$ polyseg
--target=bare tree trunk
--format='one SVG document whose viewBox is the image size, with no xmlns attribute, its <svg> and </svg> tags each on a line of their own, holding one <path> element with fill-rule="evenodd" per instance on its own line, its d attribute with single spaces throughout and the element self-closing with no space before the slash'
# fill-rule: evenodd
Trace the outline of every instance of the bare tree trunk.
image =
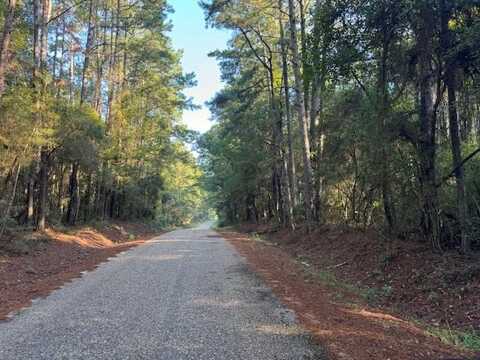
<svg viewBox="0 0 480 360">
<path fill-rule="evenodd" d="M 48 191 L 49 183 L 48 185 L 49 167 L 49 157 L 48 152 L 44 149 L 42 149 L 40 155 L 40 169 L 38 182 L 39 184 L 39 197 L 38 202 L 37 225 L 37 230 L 41 231 L 45 230 L 46 224 L 46 219 L 48 203 Z"/>
<path fill-rule="evenodd" d="M 452 34 L 449 25 L 452 10 L 448 0 L 440 0 L 441 20 L 441 25 L 442 29 L 441 34 L 442 51 L 445 58 L 445 68 L 444 81 L 447 88 L 448 98 L 448 114 L 452 156 L 453 160 L 453 167 L 455 171 L 457 199 L 457 214 L 460 225 L 461 249 L 467 255 L 471 250 L 471 241 L 467 233 L 467 221 L 468 217 L 466 201 L 465 178 L 462 155 L 458 116 L 456 89 L 457 89 L 456 68 L 455 60 L 450 59 L 448 52 L 452 49 Z"/>
<path fill-rule="evenodd" d="M 87 187 L 86 192 L 84 196 L 83 207 L 83 218 L 86 223 L 91 217 L 91 206 L 92 188 L 93 190 L 92 181 L 92 174 L 93 173 L 89 172 L 87 178 Z"/>
<path fill-rule="evenodd" d="M 290 190 L 288 174 L 287 170 L 285 166 L 286 162 L 284 152 L 284 141 L 283 132 L 282 115 L 277 103 L 277 99 L 275 97 L 273 71 L 270 74 L 270 78 L 272 110 L 273 126 L 274 131 L 275 161 L 276 173 L 279 179 L 278 184 L 279 191 L 278 192 L 281 197 L 282 213 L 282 221 L 284 225 L 294 231 L 295 227 L 293 216 L 292 196 Z"/>
<path fill-rule="evenodd" d="M 108 27 L 104 26 L 103 35 L 102 33 L 103 44 L 101 53 L 97 51 L 96 60 L 96 70 L 95 87 L 93 99 L 93 106 L 100 115 L 102 108 L 102 97 L 101 91 L 102 83 L 106 53 L 105 48 L 106 50 L 107 36 L 107 28 Z M 104 23 L 106 23 L 107 16 L 108 12 L 106 8 L 104 8 Z"/>
<path fill-rule="evenodd" d="M 117 0 L 117 7 L 115 17 L 115 21 L 114 25 L 115 29 L 114 33 L 112 28 L 112 34 L 111 39 L 112 43 L 111 48 L 109 68 L 108 78 L 109 82 L 107 112 L 108 110 L 106 123 L 107 125 L 107 132 L 111 126 L 112 114 L 112 110 L 116 89 L 117 81 L 115 72 L 117 63 L 118 51 L 118 44 L 120 29 L 121 0 Z"/>
<path fill-rule="evenodd" d="M 32 172 L 29 176 L 29 178 L 27 186 L 27 197 L 26 222 L 27 224 L 33 226 L 35 221 L 34 216 L 34 203 L 35 181 L 35 176 L 33 173 L 33 169 Z"/>
<path fill-rule="evenodd" d="M 297 182 L 296 175 L 295 156 L 293 148 L 292 120 L 291 115 L 288 70 L 288 55 L 285 36 L 284 33 L 284 28 L 282 18 L 282 0 L 279 0 L 279 10 L 280 8 L 279 17 L 280 39 L 282 62 L 282 67 L 283 89 L 285 101 L 286 124 L 287 130 L 288 154 L 288 164 L 287 168 L 289 177 L 290 191 L 292 199 L 292 207 L 296 207 L 297 203 Z"/>
<path fill-rule="evenodd" d="M 0 42 L 0 96 L 2 96 L 5 91 L 5 74 L 9 64 L 9 47 L 15 18 L 16 0 L 8 0 L 8 6 L 7 4 L 6 14 L 4 22 L 4 26 L 2 36 Z"/>
<path fill-rule="evenodd" d="M 292 53 L 292 65 L 295 81 L 295 88 L 297 111 L 301 136 L 302 140 L 303 150 L 304 180 L 305 221 L 306 219 L 307 227 L 309 230 L 311 226 L 313 205 L 312 196 L 312 177 L 313 179 L 310 151 L 310 143 L 308 131 L 308 117 L 305 110 L 304 87 L 303 80 L 300 67 L 301 61 L 298 49 L 297 38 L 297 24 L 295 10 L 294 0 L 289 0 L 290 40 L 290 45 Z"/>
<path fill-rule="evenodd" d="M 78 176 L 79 166 L 78 162 L 75 162 L 72 166 L 72 168 L 69 183 L 69 196 L 70 200 L 67 212 L 67 223 L 72 226 L 76 224 L 79 212 L 80 202 L 80 197 L 78 180 Z"/>
<path fill-rule="evenodd" d="M 1 240 L 5 231 L 8 219 L 10 216 L 11 209 L 13 205 L 15 199 L 18 183 L 19 175 L 21 170 L 21 166 L 20 161 L 18 161 L 17 168 L 15 175 L 13 187 L 12 191 L 11 196 L 7 205 L 5 212 L 3 216 L 2 222 L 0 230 L 0 240 Z"/>
<path fill-rule="evenodd" d="M 74 81 L 75 67 L 74 54 L 72 51 L 70 55 L 69 70 L 69 99 L 70 103 L 73 103 L 74 101 Z"/>
<path fill-rule="evenodd" d="M 87 74 L 90 65 L 90 61 L 91 49 L 93 45 L 95 34 L 95 30 L 93 22 L 94 18 L 94 13 L 95 9 L 94 0 L 90 0 L 89 5 L 88 29 L 87 33 L 87 37 L 84 56 L 84 61 L 82 71 L 81 85 L 80 100 L 80 104 L 83 104 L 86 98 L 87 94 L 87 88 L 86 83 L 87 79 Z"/>
<path fill-rule="evenodd" d="M 391 235 L 396 235 L 397 231 L 397 223 L 395 206 L 393 198 L 390 169 L 391 142 L 386 133 L 386 123 L 389 110 L 389 103 L 390 103 L 387 86 L 388 86 L 388 75 L 387 63 L 389 55 L 391 38 L 392 38 L 391 30 L 388 26 L 387 22 L 383 20 L 382 27 L 382 44 L 379 65 L 379 71 L 377 87 L 377 136 L 379 143 L 379 148 L 380 178 L 384 212 L 388 229 Z M 386 4 L 381 4 L 383 15 L 381 18 L 385 19 L 388 15 L 386 12 Z"/>
<path fill-rule="evenodd" d="M 65 56 L 65 40 L 66 26 L 65 21 L 66 20 L 62 19 L 62 32 L 61 30 L 62 36 L 60 54 L 59 72 L 58 79 L 60 81 L 62 81 L 64 76 Z M 62 93 L 61 89 L 63 88 L 63 84 L 62 86 L 58 86 L 57 88 L 56 97 L 60 96 Z"/>
<path fill-rule="evenodd" d="M 46 218 L 48 203 L 48 192 L 49 186 L 48 182 L 49 170 L 49 162 L 50 162 L 48 150 L 44 147 L 41 148 L 40 155 L 39 193 L 39 196 L 37 226 L 37 230 L 44 231 L 46 224 Z M 42 0 L 41 23 L 40 49 L 39 53 L 40 57 L 40 72 L 47 72 L 48 43 L 48 25 L 51 13 L 51 0 Z M 46 84 L 43 80 L 39 96 L 44 97 L 46 90 Z M 40 114 L 42 123 L 45 121 Z"/>
<path fill-rule="evenodd" d="M 59 182 L 58 189 L 57 206 L 58 210 L 59 208 L 60 216 L 63 217 L 63 203 L 64 183 L 64 169 L 63 164 L 60 164 L 59 169 Z"/>
<path fill-rule="evenodd" d="M 46 72 L 47 68 L 48 38 L 48 24 L 51 12 L 51 4 L 50 0 L 34 0 L 34 59 L 33 80 L 35 89 L 36 107 L 36 121 L 39 126 L 42 126 L 44 120 L 40 111 L 40 103 L 46 90 L 46 84 L 41 77 L 41 72 Z M 40 151 L 39 174 L 38 180 L 39 190 L 37 218 L 37 230 L 41 231 L 45 229 L 47 208 L 48 204 L 48 181 L 49 159 L 48 150 L 43 146 Z"/>
<path fill-rule="evenodd" d="M 323 101 L 322 97 L 325 91 L 326 65 L 325 67 L 326 49 L 328 40 L 326 39 L 329 34 L 323 34 L 323 44 L 320 48 L 320 38 L 322 30 L 319 23 L 322 0 L 316 0 L 314 12 L 313 43 L 312 51 L 313 55 L 313 78 L 311 82 L 310 109 L 310 129 L 311 149 L 313 157 L 314 179 L 314 213 L 317 221 L 322 221 L 322 216 L 321 212 L 324 183 L 324 177 L 321 170 L 324 152 L 324 135 L 320 126 L 320 118 L 322 109 Z"/>
<path fill-rule="evenodd" d="M 59 26 L 61 25 L 56 25 L 55 28 L 55 34 L 54 43 L 53 48 L 54 46 L 53 52 L 52 71 L 52 77 L 54 84 L 55 84 L 57 80 L 57 75 L 56 77 L 57 72 L 57 68 L 58 50 L 58 45 L 60 33 L 59 30 Z"/>
<path fill-rule="evenodd" d="M 303 74 L 302 74 L 304 86 L 304 94 L 305 111 L 308 115 L 310 111 L 309 107 L 310 105 L 310 88 L 309 84 L 310 80 L 308 75 L 308 71 L 306 70 L 309 65 L 308 64 L 306 27 L 305 10 L 305 5 L 303 0 L 297 0 L 298 4 L 298 10 L 300 18 L 300 43 L 301 47 L 300 49 L 301 63 L 301 67 L 303 70 Z M 310 123 L 306 124 L 309 128 Z"/>
<path fill-rule="evenodd" d="M 419 109 L 420 131 L 419 143 L 420 173 L 420 182 L 423 201 L 423 222 L 425 234 L 431 241 L 435 248 L 440 248 L 439 237 L 440 227 L 438 213 L 438 197 L 436 183 L 436 125 L 437 121 L 436 110 L 436 104 L 437 98 L 435 88 L 435 81 L 433 69 L 433 46 L 435 23 L 434 25 L 433 1 L 427 0 L 423 0 L 421 4 L 418 18 L 417 39 L 417 46 L 419 55 L 418 66 Z"/>
</svg>

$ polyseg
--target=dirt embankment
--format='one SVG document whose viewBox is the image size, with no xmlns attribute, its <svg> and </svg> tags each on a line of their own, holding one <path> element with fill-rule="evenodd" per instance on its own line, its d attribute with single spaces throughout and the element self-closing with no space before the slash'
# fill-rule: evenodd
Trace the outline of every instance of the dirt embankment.
<svg viewBox="0 0 480 360">
<path fill-rule="evenodd" d="M 262 233 L 260 237 L 229 231 L 222 232 L 289 307 L 295 310 L 300 320 L 331 352 L 332 358 L 361 360 L 462 359 L 474 358 L 474 353 L 445 344 L 427 331 L 429 324 L 444 326 L 453 334 L 452 327 L 467 329 L 478 326 L 479 311 L 473 311 L 479 304 L 480 292 L 478 286 L 478 276 L 469 275 L 460 282 L 457 278 L 470 273 L 474 267 L 474 261 L 465 263 L 465 259 L 445 259 L 446 255 L 434 254 L 428 250 L 427 245 L 392 243 L 387 254 L 373 234 L 358 233 L 347 229 L 325 228 L 307 236 L 301 230 L 293 233 L 249 226 L 240 228 L 242 232 Z M 417 322 L 411 318 L 423 320 L 422 326 Z"/>
<path fill-rule="evenodd" d="M 143 224 L 115 223 L 106 224 L 96 227 L 83 227 L 65 231 L 50 229 L 42 233 L 31 233 L 15 234 L 9 239 L 3 240 L 0 249 L 0 320 L 6 319 L 7 315 L 26 306 L 29 306 L 32 299 L 48 295 L 52 291 L 60 287 L 66 282 L 80 276 L 82 272 L 95 269 L 97 265 L 125 250 L 141 244 L 159 233 Z"/>
</svg>

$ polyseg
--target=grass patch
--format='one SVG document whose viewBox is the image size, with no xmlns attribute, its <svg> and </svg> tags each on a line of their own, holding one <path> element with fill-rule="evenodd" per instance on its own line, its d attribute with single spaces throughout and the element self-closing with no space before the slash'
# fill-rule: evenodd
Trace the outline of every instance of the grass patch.
<svg viewBox="0 0 480 360">
<path fill-rule="evenodd" d="M 480 333 L 474 330 L 470 331 L 463 331 L 453 330 L 449 328 L 429 327 L 427 330 L 428 333 L 440 339 L 444 343 L 448 345 L 452 345 L 458 347 L 462 349 L 469 350 L 477 352 L 480 351 Z"/>
<path fill-rule="evenodd" d="M 339 280 L 333 272 L 325 270 L 318 271 L 311 269 L 309 264 L 300 257 L 296 260 L 303 265 L 305 273 L 312 279 L 314 279 L 329 287 L 334 288 L 341 291 L 350 293 L 358 296 L 371 305 L 377 304 L 381 299 L 389 296 L 393 290 L 391 286 L 386 285 L 381 288 L 364 288 Z M 338 299 L 344 296 L 341 294 L 337 294 Z"/>
</svg>

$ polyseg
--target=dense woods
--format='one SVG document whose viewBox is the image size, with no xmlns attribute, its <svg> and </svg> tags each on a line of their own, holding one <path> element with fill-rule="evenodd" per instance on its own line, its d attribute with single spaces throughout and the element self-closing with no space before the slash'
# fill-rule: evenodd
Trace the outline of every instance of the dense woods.
<svg viewBox="0 0 480 360">
<path fill-rule="evenodd" d="M 225 87 L 209 104 L 217 124 L 201 139 L 201 160 L 206 173 L 206 184 L 225 223 L 250 222 L 279 224 L 294 229 L 300 225 L 310 229 L 324 223 L 339 223 L 361 228 L 376 227 L 386 239 L 394 237 L 419 239 L 430 242 L 434 249 L 458 248 L 466 254 L 479 247 L 480 216 L 479 107 L 479 74 L 480 8 L 476 1 L 447 0 L 391 1 L 387 0 L 357 1 L 329 0 L 206 0 L 202 2 L 209 26 L 233 30 L 228 49 L 213 53 L 220 63 Z"/>
<path fill-rule="evenodd" d="M 49 224 L 68 224 L 113 218 L 118 219 L 156 219 L 163 225 L 188 223 L 199 214 L 203 193 L 197 182 L 201 174 L 186 144 L 192 141 L 194 135 L 180 121 L 182 110 L 192 106 L 181 91 L 194 84 L 193 74 L 183 74 L 180 64 L 181 53 L 172 48 L 169 37 L 170 24 L 167 18 L 170 8 L 165 0 L 131 1 L 111 0 L 7 0 L 0 8 L 0 146 L 1 232 L 10 227 L 27 225 L 42 230 Z"/>
</svg>

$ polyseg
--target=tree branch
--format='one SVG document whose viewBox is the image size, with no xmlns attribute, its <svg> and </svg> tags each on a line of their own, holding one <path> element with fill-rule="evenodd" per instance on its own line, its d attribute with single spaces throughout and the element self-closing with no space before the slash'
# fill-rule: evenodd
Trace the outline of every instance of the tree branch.
<svg viewBox="0 0 480 360">
<path fill-rule="evenodd" d="M 242 28 L 240 26 L 239 29 L 246 41 L 250 49 L 251 49 L 255 56 L 268 71 L 270 71 L 271 70 L 269 66 L 265 61 L 258 53 L 251 42 L 246 31 Z"/>
<path fill-rule="evenodd" d="M 456 172 L 466 164 L 464 163 L 466 163 L 479 153 L 480 153 L 480 148 L 477 148 L 476 150 L 471 153 L 456 167 L 447 175 L 443 177 L 440 183 L 435 186 L 438 187 L 442 186 L 442 184 L 455 175 Z"/>
<path fill-rule="evenodd" d="M 47 25 L 49 25 L 53 22 L 57 20 L 63 16 L 71 10 L 76 7 L 86 2 L 88 0 L 80 0 L 69 7 L 65 9 L 59 13 L 52 17 L 48 20 Z"/>
</svg>

